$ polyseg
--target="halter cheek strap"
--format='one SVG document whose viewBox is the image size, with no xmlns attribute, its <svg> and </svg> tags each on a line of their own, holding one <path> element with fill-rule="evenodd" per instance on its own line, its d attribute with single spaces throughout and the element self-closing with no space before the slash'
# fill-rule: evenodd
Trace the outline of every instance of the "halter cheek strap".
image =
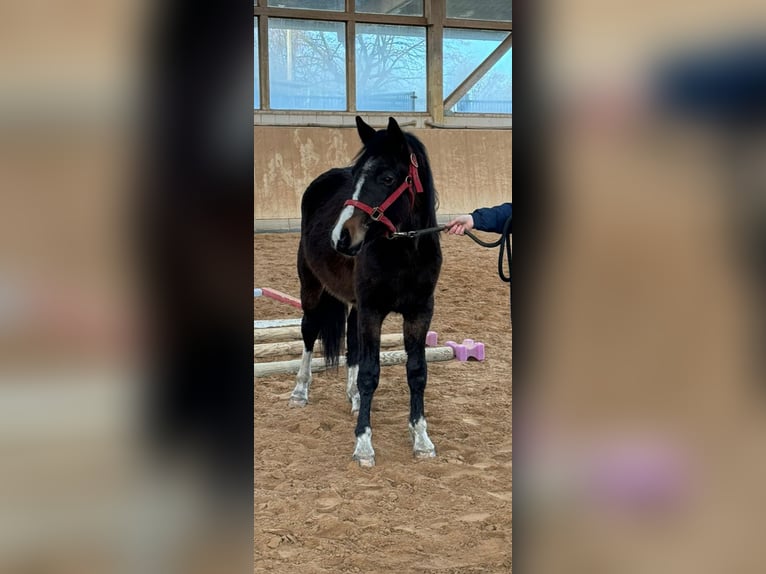
<svg viewBox="0 0 766 574">
<path fill-rule="evenodd" d="M 352 199 L 347 200 L 344 204 L 346 206 L 352 206 L 361 210 L 368 214 L 373 220 L 381 223 L 387 227 L 391 233 L 396 232 L 396 228 L 389 218 L 385 216 L 385 211 L 403 194 L 405 190 L 409 191 L 411 208 L 414 206 L 415 194 L 424 192 L 418 173 L 418 164 L 417 159 L 414 153 L 410 153 L 410 164 L 408 174 L 404 181 L 380 206 L 372 207 L 360 201 Z"/>
</svg>

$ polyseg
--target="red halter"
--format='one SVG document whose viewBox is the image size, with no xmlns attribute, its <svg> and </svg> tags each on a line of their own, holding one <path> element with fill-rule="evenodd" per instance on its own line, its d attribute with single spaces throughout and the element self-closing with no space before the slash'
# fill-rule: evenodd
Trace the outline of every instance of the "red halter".
<svg viewBox="0 0 766 574">
<path fill-rule="evenodd" d="M 423 189 L 418 172 L 418 164 L 417 159 L 414 153 L 410 153 L 410 161 L 409 172 L 403 183 L 379 206 L 372 207 L 360 201 L 352 199 L 347 200 L 344 205 L 356 207 L 369 215 L 372 219 L 385 225 L 392 233 L 396 232 L 396 227 L 384 213 L 402 194 L 406 190 L 410 192 L 411 208 L 414 206 L 415 197 L 415 193 L 422 193 Z"/>
</svg>

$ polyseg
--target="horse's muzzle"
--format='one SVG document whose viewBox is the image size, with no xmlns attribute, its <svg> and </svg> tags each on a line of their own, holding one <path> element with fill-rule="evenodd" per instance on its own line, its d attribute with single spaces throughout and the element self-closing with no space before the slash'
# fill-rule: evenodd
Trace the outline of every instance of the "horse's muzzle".
<svg viewBox="0 0 766 574">
<path fill-rule="evenodd" d="M 351 256 L 357 255 L 361 247 L 361 241 L 355 245 L 352 245 L 351 233 L 344 227 L 341 232 L 340 237 L 335 247 L 337 251 L 344 255 Z"/>
</svg>

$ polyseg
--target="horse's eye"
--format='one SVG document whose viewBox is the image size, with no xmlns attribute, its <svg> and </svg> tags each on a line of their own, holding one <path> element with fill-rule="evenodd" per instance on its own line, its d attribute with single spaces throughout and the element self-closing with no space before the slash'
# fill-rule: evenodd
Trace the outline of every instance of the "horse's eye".
<svg viewBox="0 0 766 574">
<path fill-rule="evenodd" d="M 394 180 L 393 176 L 387 175 L 382 178 L 382 183 L 383 181 L 384 185 L 389 186 L 393 185 L 394 181 Z"/>
</svg>

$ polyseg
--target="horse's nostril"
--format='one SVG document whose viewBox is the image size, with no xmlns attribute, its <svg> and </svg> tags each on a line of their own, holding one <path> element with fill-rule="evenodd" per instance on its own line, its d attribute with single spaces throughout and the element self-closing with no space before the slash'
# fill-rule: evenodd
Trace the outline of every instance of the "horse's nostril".
<svg viewBox="0 0 766 574">
<path fill-rule="evenodd" d="M 341 233 L 337 246 L 338 250 L 344 251 L 347 250 L 351 242 L 350 234 L 347 229 L 344 228 Z"/>
</svg>

